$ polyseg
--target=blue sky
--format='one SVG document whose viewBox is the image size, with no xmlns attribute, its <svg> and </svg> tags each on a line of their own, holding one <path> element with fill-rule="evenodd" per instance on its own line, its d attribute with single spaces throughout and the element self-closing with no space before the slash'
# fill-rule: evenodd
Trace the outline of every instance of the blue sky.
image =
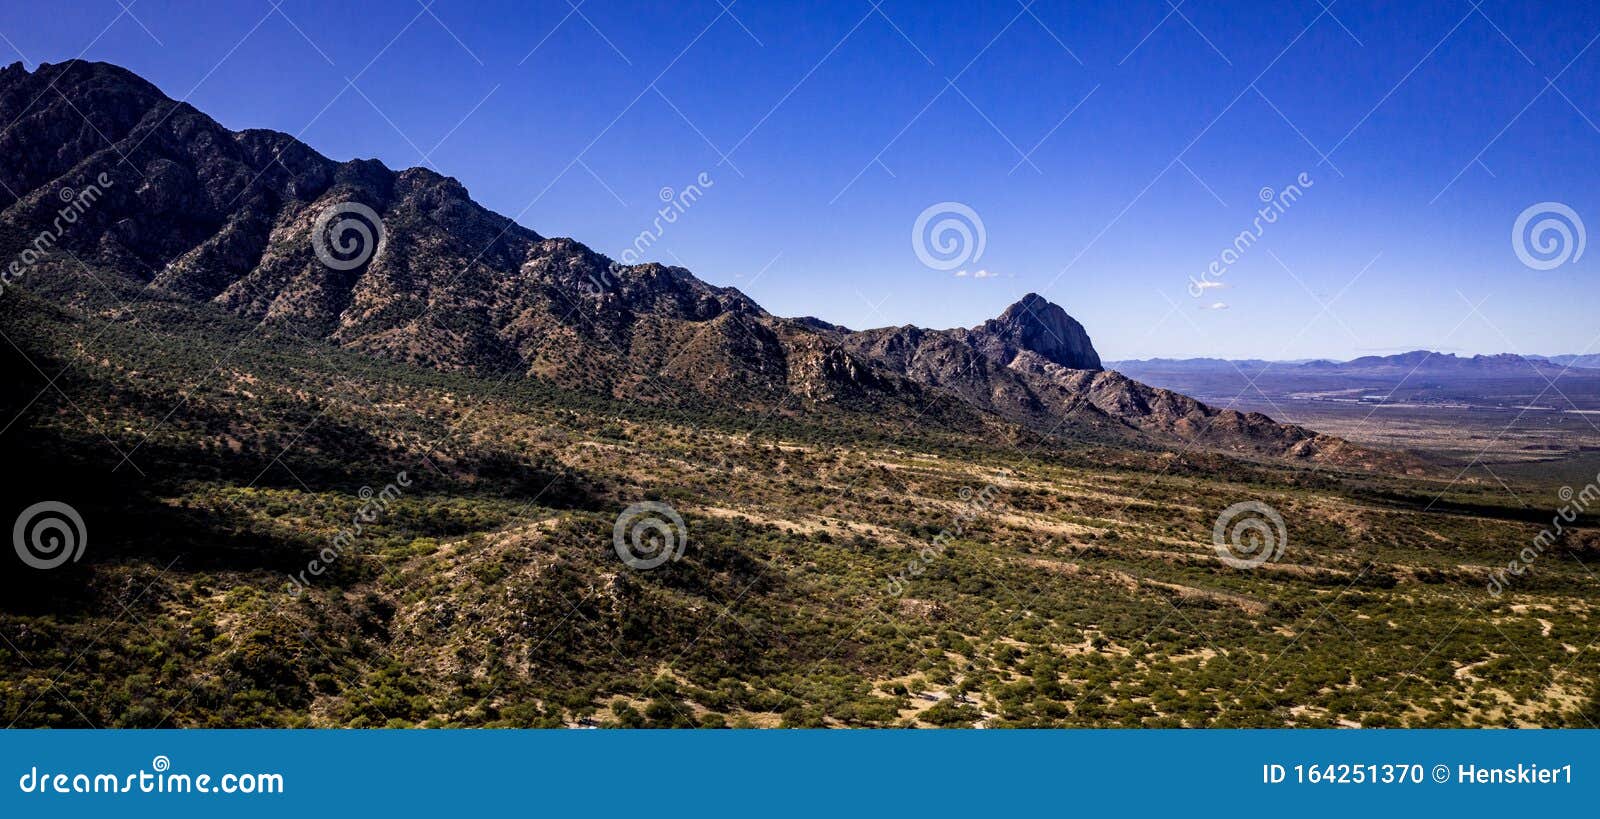
<svg viewBox="0 0 1600 819">
<path fill-rule="evenodd" d="M 479 201 L 546 235 L 571 236 L 615 256 L 652 225 L 663 187 L 679 191 L 705 173 L 714 184 L 644 255 L 743 290 L 777 314 L 817 316 L 850 326 L 972 326 L 1036 290 L 1084 322 L 1103 356 L 1347 357 L 1425 347 L 1468 353 L 1600 352 L 1600 250 L 1543 271 L 1518 259 L 1511 229 L 1526 207 L 1555 201 L 1600 227 L 1600 8 L 1578 2 L 1318 2 L 1061 2 L 789 2 L 745 0 L 530 2 L 222 2 L 203 4 L 88 0 L 0 7 L 0 53 L 32 65 L 80 56 L 123 64 L 232 127 L 289 131 L 332 158 L 377 157 L 393 168 L 425 164 L 461 180 Z M 919 259 L 911 230 L 927 207 L 960 202 L 982 219 L 983 255 L 950 270 Z M 1199 300 L 1188 286 L 1254 222 L 1264 188 L 1276 195 L 1303 173 L 1313 182 Z"/>
</svg>

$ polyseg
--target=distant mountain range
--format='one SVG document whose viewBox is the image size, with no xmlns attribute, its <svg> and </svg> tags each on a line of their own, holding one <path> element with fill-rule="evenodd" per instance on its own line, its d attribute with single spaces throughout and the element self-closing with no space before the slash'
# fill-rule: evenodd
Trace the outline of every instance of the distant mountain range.
<svg viewBox="0 0 1600 819">
<path fill-rule="evenodd" d="M 1600 369 L 1600 354 L 1587 354 L 1579 355 L 1565 354 L 1567 355 L 1543 356 L 1530 356 L 1530 358 L 1538 358 L 1558 365 L 1591 369 Z"/>
<path fill-rule="evenodd" d="M 1415 375 L 1505 375 L 1512 376 L 1541 375 L 1553 377 L 1569 371 L 1600 367 L 1600 355 L 1522 356 L 1511 354 L 1463 356 L 1424 350 L 1418 350 L 1389 356 L 1366 356 L 1343 362 L 1327 360 L 1272 361 L 1257 359 L 1230 360 L 1213 358 L 1124 360 L 1105 362 L 1109 368 L 1134 372 L 1244 373 L 1248 375 L 1271 368 L 1280 373 Z"/>
<path fill-rule="evenodd" d="M 911 326 L 854 331 L 816 319 L 774 317 L 738 290 L 709 285 L 682 268 L 654 264 L 620 265 L 574 240 L 543 236 L 477 204 L 458 181 L 421 168 L 394 171 L 375 160 L 332 161 L 287 134 L 264 130 L 231 131 L 123 68 L 73 60 L 28 71 L 19 63 L 0 71 L 0 120 L 16 123 L 0 135 L 0 236 L 9 259 L 49 233 L 51 250 L 23 282 L 67 303 L 93 286 L 77 264 L 180 300 L 310 339 L 424 367 L 521 375 L 568 388 L 650 402 L 706 404 L 746 411 L 867 413 L 875 419 L 928 422 L 987 436 L 999 425 L 1019 425 L 1038 434 L 1092 434 L 1102 439 L 1192 443 L 1228 452 L 1364 463 L 1374 456 L 1343 441 L 1257 414 L 1223 410 L 1105 369 L 1084 328 L 1057 305 L 1030 293 L 995 318 L 971 329 L 931 330 Z M 363 212 L 372 216 L 365 253 L 348 262 L 325 258 L 326 244 L 356 237 L 341 226 Z M 65 229 L 57 229 L 64 202 L 93 189 L 95 196 Z"/>
</svg>

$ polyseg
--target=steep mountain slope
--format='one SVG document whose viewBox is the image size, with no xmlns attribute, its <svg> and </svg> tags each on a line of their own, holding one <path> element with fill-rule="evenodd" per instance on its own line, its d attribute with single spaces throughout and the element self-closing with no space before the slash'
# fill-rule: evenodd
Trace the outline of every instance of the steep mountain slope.
<svg viewBox="0 0 1600 819">
<path fill-rule="evenodd" d="M 84 190 L 104 179 L 99 197 L 55 243 L 92 269 L 113 271 L 165 291 L 219 306 L 267 327 L 435 368 L 520 372 L 564 385 L 659 402 L 686 391 L 748 406 L 767 406 L 794 395 L 811 398 L 886 397 L 906 406 L 929 401 L 915 385 L 852 360 L 801 324 L 770 316 L 738 291 L 707 285 L 683 270 L 654 264 L 618 266 L 574 240 L 545 238 L 475 204 L 457 181 L 420 168 L 396 172 L 371 159 L 335 163 L 285 135 L 266 131 L 232 132 L 121 68 L 72 61 L 28 73 L 18 64 L 0 72 L 0 115 L 17 123 L 0 138 L 5 187 L 25 192 L 0 214 L 7 236 L 25 242 L 56 218 L 63 190 Z M 318 257 L 313 238 L 320 217 L 350 214 L 352 204 L 379 215 L 360 265 L 328 264 Z M 329 245 L 362 237 L 327 236 Z"/>
<path fill-rule="evenodd" d="M 622 266 L 570 239 L 546 238 L 474 203 L 459 181 L 419 168 L 395 172 L 376 160 L 332 161 L 285 134 L 263 130 L 231 131 L 126 70 L 102 63 L 73 61 L 28 71 L 18 63 L 0 71 L 0 119 L 15 123 L 0 135 L 0 240 L 13 258 L 50 231 L 48 253 L 25 273 L 27 282 L 71 301 L 95 290 L 76 268 L 110 273 L 198 303 L 209 304 L 274 330 L 434 369 L 521 374 L 561 386 L 650 402 L 705 402 L 757 411 L 866 412 L 888 419 L 918 419 L 974 433 L 990 432 L 1001 420 L 1048 434 L 1064 432 L 1188 442 L 1240 453 L 1370 464 L 1374 456 L 1334 439 L 1263 417 L 1220 409 L 1104 371 L 1085 329 L 1059 307 L 1031 293 L 995 319 L 971 329 L 933 331 L 908 327 L 852 332 L 819 320 L 774 317 L 737 290 L 711 286 L 680 268 L 651 264 Z M 56 230 L 65 203 L 76 211 L 71 224 Z"/>
<path fill-rule="evenodd" d="M 730 315 L 757 318 L 764 313 L 739 293 L 709 286 L 682 271 L 649 264 L 629 269 L 626 276 L 607 278 L 608 261 L 574 241 L 544 238 L 476 205 L 457 181 L 419 168 L 395 173 L 372 159 L 334 163 L 286 135 L 264 131 L 230 132 L 186 104 L 174 102 L 128 72 L 102 64 L 71 62 L 26 73 L 18 64 L 0 72 L 0 116 L 18 122 L 0 138 L 6 188 L 25 192 L 0 218 L 13 226 L 49 225 L 60 206 L 60 189 L 83 190 L 100 177 L 111 182 L 59 243 L 91 266 L 118 271 L 166 290 L 217 304 L 253 320 L 388 356 L 442 368 L 504 369 L 513 366 L 560 376 L 564 362 L 546 359 L 565 334 L 613 348 L 614 358 L 659 355 L 660 321 L 708 322 Z M 381 215 L 383 241 L 364 264 L 340 270 L 318 260 L 311 238 L 318 216 L 353 203 Z M 587 358 L 584 372 L 612 373 L 617 361 Z M 602 291 L 587 285 L 604 280 L 611 284 Z"/>
</svg>

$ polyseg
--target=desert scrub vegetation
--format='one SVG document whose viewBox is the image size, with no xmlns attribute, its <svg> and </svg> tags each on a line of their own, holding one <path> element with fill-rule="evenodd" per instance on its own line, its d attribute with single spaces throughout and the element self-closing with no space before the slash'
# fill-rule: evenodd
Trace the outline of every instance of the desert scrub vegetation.
<svg viewBox="0 0 1600 819">
<path fill-rule="evenodd" d="M 59 570 L 0 576 L 0 721 L 20 726 L 1039 727 L 1090 726 L 1593 726 L 1600 665 L 1595 661 L 1598 530 L 1588 519 L 1498 598 L 1485 582 L 1548 522 L 1549 510 L 1516 506 L 1500 488 L 1298 467 L 1197 452 L 1173 453 L 1079 437 L 1007 439 L 826 410 L 749 413 L 591 395 L 522 378 L 406 367 L 251 329 L 221 316 L 202 323 L 155 300 L 134 324 L 113 310 L 84 321 L 22 293 L 0 308 L 0 325 L 48 375 L 8 356 L 0 408 L 26 428 L 0 438 L 5 463 L 23 468 L 35 493 L 71 501 L 94 533 L 86 558 Z M 651 571 L 630 570 L 613 551 L 613 525 L 622 508 L 645 499 L 670 504 L 687 524 L 684 555 Z M 1255 570 L 1220 562 L 1210 531 L 1221 509 L 1244 499 L 1268 503 L 1286 518 L 1288 548 Z M 363 487 L 379 493 L 403 471 L 410 483 L 296 596 L 284 589 L 363 513 Z M 1532 474 L 1514 478 L 1519 495 L 1548 499 L 1555 489 Z M 92 355 L 79 343 L 83 333 L 103 334 Z"/>
</svg>

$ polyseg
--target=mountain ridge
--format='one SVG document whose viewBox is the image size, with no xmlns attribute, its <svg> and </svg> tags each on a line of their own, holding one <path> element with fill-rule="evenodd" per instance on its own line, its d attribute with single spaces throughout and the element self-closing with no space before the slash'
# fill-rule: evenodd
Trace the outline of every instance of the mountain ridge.
<svg viewBox="0 0 1600 819">
<path fill-rule="evenodd" d="M 461 182 L 426 169 L 391 170 L 378 160 L 333 161 L 286 134 L 263 129 L 230 130 L 122 67 L 73 60 L 28 72 L 19 63 L 0 70 L 0 117 L 15 124 L 0 135 L 0 178 L 13 193 L 0 200 L 0 223 L 13 247 L 51 220 L 63 201 L 57 193 L 113 179 L 73 226 L 54 239 L 75 264 L 124 276 L 151 289 L 215 306 L 262 326 L 411 364 L 441 369 L 516 373 L 567 387 L 650 401 L 717 401 L 731 406 L 776 411 L 862 411 L 900 420 L 924 418 L 973 431 L 987 430 L 995 418 L 1052 436 L 1067 425 L 1108 435 L 1192 444 L 1243 455 L 1301 458 L 1360 465 L 1383 456 L 1263 415 L 1219 409 L 1104 369 L 1086 330 L 1060 306 L 1030 292 L 995 318 L 970 328 L 931 330 L 911 326 L 854 331 L 816 319 L 775 317 L 737 289 L 710 285 L 683 268 L 651 263 L 620 265 L 572 239 L 546 237 L 474 202 Z M 362 208 L 378 217 L 368 255 L 349 266 L 322 257 L 329 213 L 343 220 Z"/>
</svg>

